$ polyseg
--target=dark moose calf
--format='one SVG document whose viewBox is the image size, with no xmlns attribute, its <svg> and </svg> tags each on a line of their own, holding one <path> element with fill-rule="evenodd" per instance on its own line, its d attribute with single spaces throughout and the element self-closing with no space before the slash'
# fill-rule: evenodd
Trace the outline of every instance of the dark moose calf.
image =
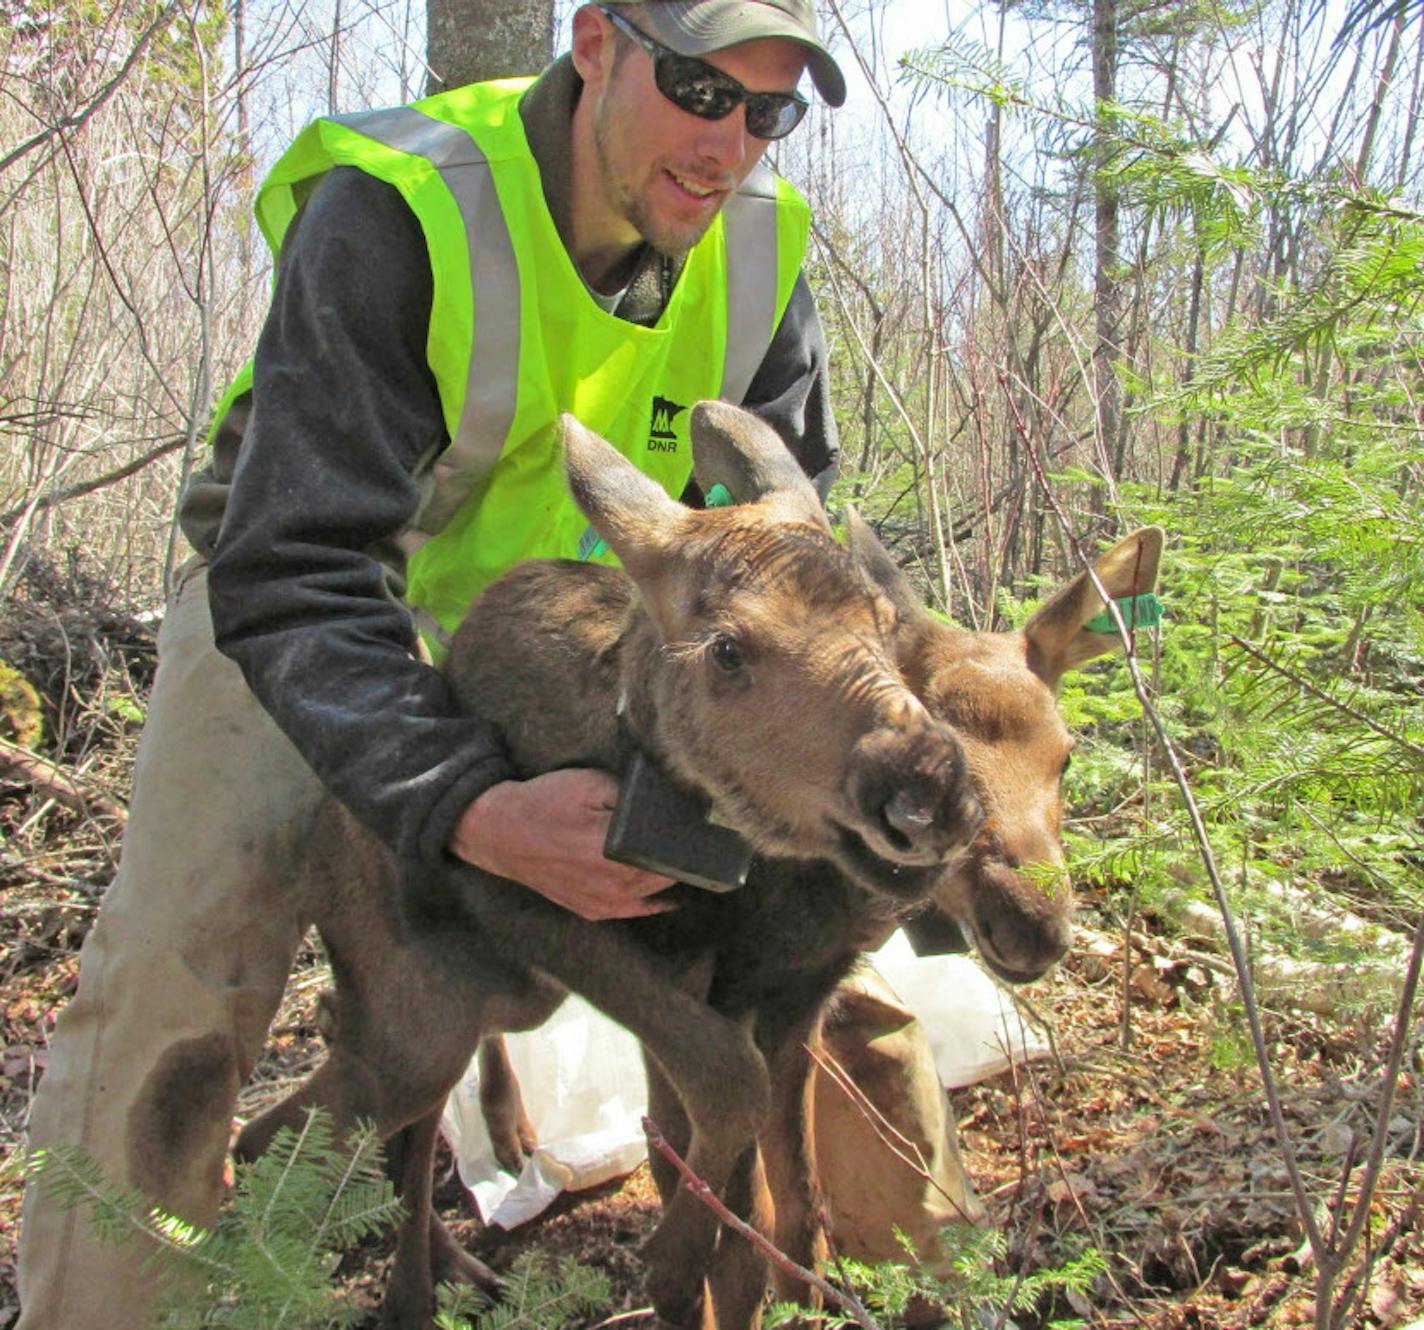
<svg viewBox="0 0 1424 1330">
<path fill-rule="evenodd" d="M 724 482 L 744 504 L 703 512 L 684 509 L 600 439 L 565 417 L 564 441 L 571 491 L 627 572 L 562 561 L 527 563 L 488 589 L 457 636 L 446 671 L 461 705 L 500 724 L 522 777 L 570 765 L 616 769 L 629 739 L 712 804 L 716 816 L 781 864 L 767 879 L 725 896 L 675 886 L 676 911 L 644 919 L 590 924 L 519 885 L 462 865 L 438 872 L 394 860 L 333 801 L 322 811 L 308 857 L 302 897 L 330 952 L 336 985 L 330 1057 L 303 1087 L 243 1130 L 237 1152 L 250 1158 L 309 1104 L 325 1105 L 342 1131 L 367 1118 L 391 1144 L 406 1209 L 383 1314 L 387 1326 L 428 1327 L 436 1278 L 494 1284 L 491 1273 L 457 1247 L 430 1211 L 430 1160 L 441 1106 L 482 1035 L 539 1025 L 572 988 L 639 1037 L 654 1069 L 654 1111 L 665 1115 L 693 1168 L 738 1211 L 751 1210 L 758 1139 L 772 1114 L 773 1080 L 814 1023 L 823 996 L 856 955 L 856 940 L 932 890 L 948 861 L 973 841 L 983 817 L 957 740 L 902 681 L 895 662 L 901 616 L 887 594 L 834 540 L 815 494 L 775 434 L 744 411 L 705 402 L 691 416 L 698 482 Z M 661 1320 L 682 1326 L 696 1319 L 707 1276 L 726 1324 L 755 1319 L 766 1281 L 758 1258 L 719 1237 L 712 1216 L 690 1193 L 668 1189 L 665 1213 L 646 1250 L 649 1289 Z"/>
<path fill-rule="evenodd" d="M 429 1208 L 430 1161 L 441 1105 L 482 1035 L 540 1024 L 571 987 L 637 1034 L 648 1053 L 651 1113 L 704 1180 L 805 1264 L 817 1254 L 815 1175 L 806 1111 L 810 1066 L 805 1050 L 831 988 L 906 910 L 930 898 L 973 936 L 990 967 L 1012 982 L 1040 975 L 1068 946 L 1069 890 L 1044 890 L 1041 866 L 1060 863 L 1058 783 L 1071 743 L 1054 704 L 1059 675 L 1117 642 L 1086 627 L 1103 603 L 1086 573 L 1065 586 L 1019 633 L 969 634 L 932 620 L 865 527 L 853 521 L 849 558 L 831 540 L 815 497 L 771 431 L 732 407 L 703 403 L 692 419 L 699 482 L 725 482 L 744 506 L 688 513 L 572 421 L 565 434 L 573 492 L 629 573 L 564 562 L 528 564 L 489 588 L 456 638 L 447 671 L 461 704 L 502 725 L 521 776 L 571 765 L 620 766 L 619 723 L 762 851 L 746 888 L 724 896 L 676 886 L 677 911 L 633 922 L 588 924 L 517 885 L 463 867 L 435 876 L 395 863 L 334 803 L 326 810 L 311 853 L 306 896 L 332 957 L 337 986 L 331 1057 L 306 1086 L 244 1130 L 238 1152 L 251 1156 L 310 1102 L 327 1105 L 341 1127 L 369 1117 L 391 1141 L 408 1209 L 384 1311 L 387 1326 L 428 1326 L 434 1278 L 495 1284 L 492 1274 L 457 1247 Z M 722 1330 L 756 1323 L 767 1281 L 761 1256 L 725 1232 L 658 1159 L 653 1166 L 666 1211 L 646 1250 L 649 1289 L 661 1321 L 684 1326 L 698 1320 L 705 1288 Z M 1138 594 L 1155 584 L 1162 533 L 1149 528 L 1119 542 L 1094 569 L 1109 597 Z M 505 1153 L 518 1152 L 514 1114 L 505 1114 Z"/>
</svg>

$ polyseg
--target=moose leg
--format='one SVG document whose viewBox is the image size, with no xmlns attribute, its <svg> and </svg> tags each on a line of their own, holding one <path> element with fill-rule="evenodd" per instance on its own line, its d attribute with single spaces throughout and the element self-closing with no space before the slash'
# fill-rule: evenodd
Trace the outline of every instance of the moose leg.
<svg viewBox="0 0 1424 1330">
<path fill-rule="evenodd" d="M 577 993 L 644 1043 L 677 1089 L 695 1126 L 710 1122 L 747 1139 L 754 1138 L 768 1110 L 770 1090 L 764 1061 L 746 1028 L 712 1010 L 678 978 L 659 965 L 646 947 L 614 923 L 590 923 L 511 882 L 469 869 L 455 869 L 447 880 L 486 939 L 498 949 Z M 516 1028 L 496 1020 L 492 1028 Z"/>
<path fill-rule="evenodd" d="M 730 1020 L 693 996 L 624 930 L 609 924 L 591 924 L 499 878 L 457 870 L 456 878 L 467 909 L 490 940 L 509 949 L 525 963 L 579 993 L 638 1038 L 680 1098 L 691 1126 L 687 1163 L 715 1193 L 721 1194 L 740 1155 L 755 1142 L 769 1107 L 770 1087 L 765 1062 L 745 1025 Z M 703 1276 L 715 1242 L 716 1220 L 686 1187 L 673 1194 L 660 1225 L 643 1249 L 649 1266 L 648 1287 L 659 1316 L 673 1325 L 689 1325 L 701 1301 Z"/>
<path fill-rule="evenodd" d="M 692 1127 L 687 1110 L 677 1090 L 645 1044 L 640 1046 L 648 1093 L 648 1115 L 672 1150 L 686 1161 L 692 1136 Z M 661 1205 L 665 1211 L 682 1180 L 674 1164 L 659 1151 L 653 1150 L 649 1156 L 650 1170 L 658 1190 Z M 713 959 L 708 955 L 690 966 L 677 977 L 678 989 L 704 1003 L 712 978 Z"/>
<path fill-rule="evenodd" d="M 239 1135 L 233 1151 L 239 1161 L 250 1162 L 265 1153 L 274 1136 L 283 1128 L 299 1132 L 310 1109 L 319 1108 L 329 1113 L 338 1137 L 351 1129 L 359 1119 L 382 1122 L 382 1094 L 366 1067 L 333 1047 L 326 1061 L 311 1076 L 284 1099 L 249 1122 Z"/>
<path fill-rule="evenodd" d="M 665 1205 L 662 1220 L 642 1249 L 647 1268 L 646 1286 L 661 1323 L 684 1328 L 698 1324 L 704 1291 L 704 1277 L 712 1261 L 718 1237 L 718 1219 L 691 1188 L 680 1184 Z M 715 1195 L 725 1198 L 739 1168 L 749 1169 L 755 1151 L 756 1133 L 743 1130 L 732 1112 L 742 1088 L 730 1079 L 724 1083 L 723 1103 L 728 1112 L 729 1130 L 714 1113 L 701 1119 L 689 1110 L 690 1134 L 686 1157 L 687 1166 Z M 745 1210 L 750 1207 L 744 1196 L 735 1193 L 731 1200 Z"/>
<path fill-rule="evenodd" d="M 664 1323 L 683 1325 L 695 1324 L 704 1295 L 702 1272 L 712 1257 L 716 1239 L 715 1223 L 709 1223 L 704 1250 L 696 1251 L 697 1235 L 687 1230 L 687 1225 L 667 1227 L 668 1217 L 683 1180 L 675 1165 L 655 1148 L 649 1155 L 650 1168 L 664 1213 L 659 1226 L 642 1251 L 649 1270 L 647 1284 Z M 644 1060 L 648 1090 L 648 1115 L 670 1147 L 687 1160 L 694 1130 L 675 1087 L 644 1048 Z"/>
<path fill-rule="evenodd" d="M 418 1303 L 417 1293 L 423 1293 L 420 1254 L 423 1248 L 428 1254 L 429 1280 L 433 1286 L 443 1283 L 472 1286 L 493 1298 L 503 1290 L 505 1284 L 493 1270 L 462 1247 L 434 1209 L 432 1194 L 433 1159 L 443 1109 L 437 1108 L 426 1117 L 395 1134 L 386 1147 L 387 1170 L 405 1206 L 407 1216 L 398 1235 L 397 1248 L 388 1286 L 387 1303 L 398 1285 L 406 1291 L 412 1306 Z M 425 1240 L 414 1232 L 408 1239 L 407 1228 L 418 1230 L 420 1208 L 428 1212 Z"/>
<path fill-rule="evenodd" d="M 825 1259 L 827 1248 L 821 1216 L 824 1209 L 814 1151 L 814 1064 L 806 1046 L 819 1038 L 820 1013 L 816 1012 L 809 1020 L 788 1030 L 769 1059 L 772 1079 L 772 1111 L 762 1141 L 764 1166 L 775 1215 L 774 1235 L 777 1247 L 802 1267 L 813 1268 Z M 818 1306 L 806 1285 L 778 1267 L 772 1273 L 777 1298 Z"/>
<path fill-rule="evenodd" d="M 390 1140 L 388 1164 L 395 1174 L 397 1188 L 406 1212 L 397 1232 L 397 1242 L 382 1307 L 381 1322 L 382 1330 L 428 1330 L 435 1310 L 434 1283 L 431 1261 L 432 1161 L 439 1120 L 438 1108 L 402 1130 Z"/>
<path fill-rule="evenodd" d="M 713 1247 L 706 1257 L 712 1316 L 702 1315 L 703 1325 L 714 1319 L 717 1330 L 737 1330 L 757 1324 L 766 1286 L 766 1262 L 745 1240 L 724 1229 L 719 1233 L 713 1230 Z M 735 1215 L 748 1220 L 763 1233 L 771 1232 L 771 1207 L 757 1151 L 749 1148 L 737 1162 L 722 1198 Z M 654 1060 L 644 1054 L 647 1075 L 649 1116 L 672 1148 L 686 1158 L 693 1130 L 675 1091 Z M 655 1149 L 650 1155 L 650 1168 L 664 1208 L 669 1206 L 682 1178 L 674 1165 Z M 683 1248 L 681 1259 L 695 1262 L 695 1257 Z"/>
<path fill-rule="evenodd" d="M 643 1058 L 648 1092 L 648 1116 L 674 1151 L 686 1159 L 691 1136 L 691 1125 L 676 1091 L 659 1066 L 644 1050 Z M 674 1164 L 656 1149 L 649 1156 L 650 1171 L 658 1191 L 661 1204 L 665 1210 L 679 1186 L 680 1176 Z"/>
<path fill-rule="evenodd" d="M 434 1284 L 471 1285 L 492 1298 L 496 1298 L 504 1291 L 505 1283 L 489 1266 L 464 1249 L 432 1207 L 430 1219 L 430 1263 Z"/>
<path fill-rule="evenodd" d="M 724 1227 L 718 1235 L 716 1247 L 709 1265 L 707 1287 L 715 1330 L 754 1330 L 759 1325 L 767 1287 L 767 1258 L 741 1234 Z M 737 1162 L 723 1198 L 729 1209 L 763 1235 L 770 1234 L 773 1219 L 760 1150 L 754 1145 Z"/>
<path fill-rule="evenodd" d="M 524 1106 L 518 1080 L 509 1057 L 507 1045 L 502 1035 L 490 1035 L 481 1040 L 478 1053 L 479 1069 L 479 1099 L 483 1118 L 496 1159 L 502 1168 L 514 1175 L 520 1174 L 525 1158 L 537 1148 L 537 1135 Z"/>
<path fill-rule="evenodd" d="M 499 1281 L 488 1268 L 463 1251 L 433 1213 L 429 1200 L 433 1151 L 442 1105 L 473 1055 L 489 1008 L 497 1004 L 500 1016 L 518 1016 L 535 1025 L 555 1010 L 563 993 L 538 984 L 526 985 L 513 997 L 496 997 L 476 987 L 473 976 L 486 970 L 471 960 L 468 983 L 451 981 L 448 960 L 424 963 L 424 981 L 416 1001 L 406 1002 L 412 988 L 389 989 L 348 965 L 345 948 L 333 948 L 337 987 L 328 1060 L 295 1093 L 248 1125 L 238 1140 L 238 1156 L 250 1159 L 263 1151 L 279 1127 L 300 1124 L 306 1106 L 319 1105 L 330 1112 L 337 1133 L 349 1132 L 358 1120 L 373 1120 L 382 1139 L 389 1141 L 388 1162 L 408 1215 L 399 1233 L 385 1324 L 389 1327 L 429 1327 L 435 1281 L 469 1282 L 490 1293 L 499 1289 Z M 412 1040 L 407 1035 L 411 1010 L 439 1012 L 440 1038 Z M 407 950 L 405 961 L 418 969 L 421 953 Z"/>
</svg>

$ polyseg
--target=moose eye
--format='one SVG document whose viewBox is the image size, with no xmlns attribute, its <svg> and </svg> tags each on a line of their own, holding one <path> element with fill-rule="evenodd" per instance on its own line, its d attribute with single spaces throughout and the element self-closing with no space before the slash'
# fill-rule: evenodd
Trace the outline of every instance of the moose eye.
<svg viewBox="0 0 1424 1330">
<path fill-rule="evenodd" d="M 726 634 L 718 634 L 713 640 L 711 646 L 711 655 L 717 666 L 724 672 L 732 673 L 741 669 L 744 662 L 741 651 L 735 639 Z"/>
</svg>

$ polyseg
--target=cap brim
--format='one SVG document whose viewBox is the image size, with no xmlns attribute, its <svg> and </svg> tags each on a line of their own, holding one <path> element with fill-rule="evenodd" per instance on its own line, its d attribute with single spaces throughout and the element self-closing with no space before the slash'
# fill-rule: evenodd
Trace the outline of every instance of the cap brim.
<svg viewBox="0 0 1424 1330">
<path fill-rule="evenodd" d="M 739 0 L 718 3 L 705 0 L 662 0 L 641 6 L 642 26 L 654 37 L 679 54 L 702 57 L 745 41 L 763 38 L 781 38 L 795 42 L 807 51 L 807 68 L 817 92 L 830 107 L 840 107 L 846 99 L 846 83 L 839 65 L 821 43 L 786 14 L 768 6 L 749 6 Z"/>
</svg>

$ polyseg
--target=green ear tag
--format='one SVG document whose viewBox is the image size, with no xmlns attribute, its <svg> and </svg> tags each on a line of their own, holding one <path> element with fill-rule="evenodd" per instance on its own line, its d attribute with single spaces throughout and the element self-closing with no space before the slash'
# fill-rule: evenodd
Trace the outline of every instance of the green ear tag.
<svg viewBox="0 0 1424 1330">
<path fill-rule="evenodd" d="M 1152 592 L 1134 597 L 1119 598 L 1115 600 L 1128 630 L 1156 626 L 1161 622 L 1164 610 L 1163 602 Z M 1087 621 L 1083 626 L 1086 630 L 1097 633 L 1115 633 L 1116 626 L 1110 613 L 1106 609 L 1098 615 Z"/>
<path fill-rule="evenodd" d="M 725 485 L 719 482 L 712 485 L 707 492 L 704 499 L 704 504 L 707 509 L 725 506 L 730 506 L 735 503 L 732 495 Z"/>
<path fill-rule="evenodd" d="M 592 525 L 588 525 L 582 534 L 577 549 L 576 556 L 581 562 L 598 557 L 607 551 L 607 544 L 601 538 Z"/>
</svg>

